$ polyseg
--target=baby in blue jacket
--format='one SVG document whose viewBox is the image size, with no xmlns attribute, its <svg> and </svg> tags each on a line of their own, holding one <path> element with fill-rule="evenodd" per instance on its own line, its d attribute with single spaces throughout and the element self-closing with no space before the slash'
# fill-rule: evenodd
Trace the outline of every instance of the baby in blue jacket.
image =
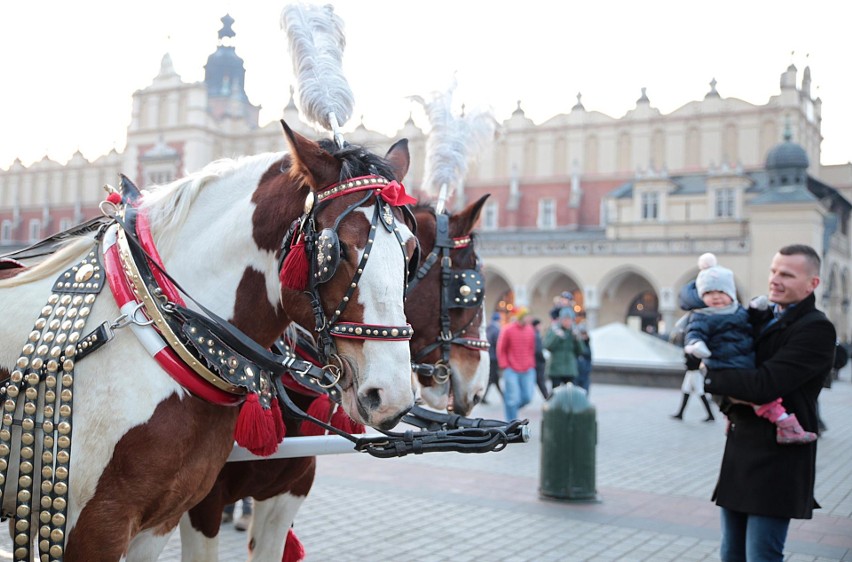
<svg viewBox="0 0 852 562">
<path fill-rule="evenodd" d="M 694 283 L 694 292 L 690 297 L 688 285 L 682 293 L 681 305 L 686 308 L 693 308 L 687 323 L 684 340 L 684 352 L 702 359 L 708 369 L 754 369 L 754 337 L 747 310 L 738 303 L 732 270 L 717 265 L 715 254 L 707 253 L 698 258 L 700 271 Z M 779 399 L 763 405 L 753 405 L 756 414 L 774 423 L 777 427 L 776 439 L 779 444 L 799 444 L 813 442 L 818 436 L 802 428 L 795 415 L 787 414 Z"/>
</svg>

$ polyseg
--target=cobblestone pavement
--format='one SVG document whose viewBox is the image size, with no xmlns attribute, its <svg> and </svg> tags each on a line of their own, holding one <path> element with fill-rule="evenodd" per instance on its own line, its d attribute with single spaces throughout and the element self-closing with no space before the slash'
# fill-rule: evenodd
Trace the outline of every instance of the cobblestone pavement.
<svg viewBox="0 0 852 562">
<path fill-rule="evenodd" d="M 295 529 L 306 548 L 308 562 L 385 561 L 651 561 L 655 562 L 718 560 L 719 536 L 718 509 L 709 499 L 715 483 L 724 443 L 724 420 L 706 424 L 700 402 L 691 400 L 682 423 L 668 417 L 679 405 L 680 390 L 593 384 L 590 397 L 597 414 L 596 479 L 599 502 L 546 501 L 539 496 L 541 397 L 520 411 L 530 422 L 532 437 L 530 443 L 510 446 L 503 452 L 473 455 L 439 453 L 395 459 L 376 459 L 366 455 L 346 454 L 319 457 L 316 483 L 296 518 Z M 822 507 L 811 520 L 792 522 L 784 558 L 791 562 L 852 561 L 852 385 L 848 366 L 830 390 L 825 390 L 820 399 L 822 415 L 828 428 L 819 441 L 816 496 Z M 238 533 L 230 524 L 224 526 L 220 536 L 220 561 L 246 560 L 246 533 Z M 477 408 L 478 417 L 502 418 L 500 397 L 492 390 L 490 403 Z M 177 532 L 159 560 L 180 561 L 180 546 Z M 11 560 L 9 538 L 0 538 L 0 560 Z"/>
</svg>

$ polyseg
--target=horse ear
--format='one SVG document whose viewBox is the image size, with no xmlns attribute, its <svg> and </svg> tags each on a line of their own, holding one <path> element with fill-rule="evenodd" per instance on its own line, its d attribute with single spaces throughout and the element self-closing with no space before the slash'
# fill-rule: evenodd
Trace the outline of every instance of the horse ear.
<svg viewBox="0 0 852 562">
<path fill-rule="evenodd" d="M 339 164 L 333 156 L 319 146 L 319 144 L 305 137 L 291 129 L 282 118 L 281 122 L 291 158 L 290 175 L 293 180 L 299 184 L 303 183 L 309 185 L 311 189 L 316 190 L 336 182 L 339 175 Z"/>
<path fill-rule="evenodd" d="M 402 181 L 405 177 L 408 171 L 410 164 L 410 156 L 408 146 L 408 139 L 401 139 L 393 144 L 387 153 L 386 158 L 390 163 L 394 171 L 396 181 Z"/>
<path fill-rule="evenodd" d="M 452 222 L 454 225 L 452 236 L 463 236 L 469 234 L 473 229 L 480 216 L 483 207 L 490 194 L 486 194 L 478 200 L 452 216 Z"/>
</svg>

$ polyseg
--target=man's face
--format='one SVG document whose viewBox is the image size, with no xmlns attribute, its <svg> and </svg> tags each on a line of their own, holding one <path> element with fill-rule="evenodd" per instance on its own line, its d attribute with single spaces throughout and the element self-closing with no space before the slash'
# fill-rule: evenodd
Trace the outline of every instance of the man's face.
<svg viewBox="0 0 852 562">
<path fill-rule="evenodd" d="M 771 263 L 769 279 L 769 300 L 780 305 L 785 308 L 789 305 L 799 303 L 811 294 L 819 284 L 819 280 L 806 256 L 800 254 L 792 255 L 784 255 L 776 253 Z"/>
</svg>

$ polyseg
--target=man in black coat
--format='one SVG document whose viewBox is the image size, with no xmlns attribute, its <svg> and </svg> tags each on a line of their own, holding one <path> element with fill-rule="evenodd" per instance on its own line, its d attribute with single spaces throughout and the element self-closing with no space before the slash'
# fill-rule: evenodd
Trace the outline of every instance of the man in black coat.
<svg viewBox="0 0 852 562">
<path fill-rule="evenodd" d="M 814 249 L 805 245 L 791 245 L 780 249 L 772 261 L 769 278 L 769 307 L 763 310 L 751 309 L 751 319 L 755 329 L 756 370 L 709 370 L 705 379 L 705 391 L 761 405 L 780 397 L 787 412 L 796 416 L 805 430 L 818 432 L 817 400 L 826 375 L 832 367 L 836 335 L 834 327 L 824 314 L 816 309 L 814 291 L 819 284 L 820 258 Z M 730 422 L 719 478 L 712 498 L 721 508 L 722 535 L 721 554 L 722 561 L 783 560 L 783 550 L 791 518 L 810 519 L 814 508 L 820 507 L 814 498 L 815 467 L 817 442 L 801 445 L 781 445 L 776 442 L 776 428 L 772 423 L 756 415 L 753 406 L 726 401 L 722 408 Z"/>
</svg>

